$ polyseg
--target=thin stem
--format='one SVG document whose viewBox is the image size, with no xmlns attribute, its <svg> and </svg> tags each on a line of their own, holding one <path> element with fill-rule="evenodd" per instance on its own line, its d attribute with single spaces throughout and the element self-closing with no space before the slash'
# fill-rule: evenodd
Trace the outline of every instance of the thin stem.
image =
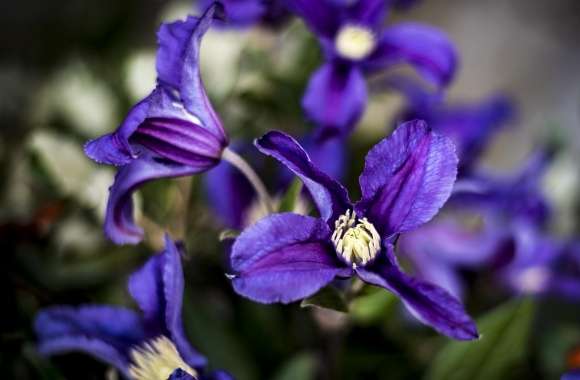
<svg viewBox="0 0 580 380">
<path fill-rule="evenodd" d="M 260 201 L 269 214 L 274 212 L 273 202 L 263 182 L 262 181 L 250 165 L 240 156 L 232 150 L 228 148 L 225 148 L 222 154 L 222 159 L 227 161 L 239 170 L 247 179 L 253 187 L 258 195 Z"/>
</svg>

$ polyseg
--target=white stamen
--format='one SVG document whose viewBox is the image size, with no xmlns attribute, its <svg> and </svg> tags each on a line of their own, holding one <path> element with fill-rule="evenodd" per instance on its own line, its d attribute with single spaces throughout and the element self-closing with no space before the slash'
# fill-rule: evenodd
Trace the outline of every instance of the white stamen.
<svg viewBox="0 0 580 380">
<path fill-rule="evenodd" d="M 357 219 L 355 210 L 351 213 L 348 209 L 345 214 L 340 216 L 335 222 L 335 229 L 331 238 L 337 252 L 345 261 L 350 263 L 354 269 L 359 265 L 365 265 L 377 256 L 380 250 L 380 237 L 374 226 L 365 218 Z"/>
<path fill-rule="evenodd" d="M 172 341 L 165 336 L 161 336 L 131 350 L 130 355 L 132 362 L 129 368 L 129 373 L 132 380 L 165 380 L 178 368 L 188 373 L 195 378 L 197 378 L 197 371 L 184 362 Z"/>
<path fill-rule="evenodd" d="M 345 58 L 355 60 L 360 60 L 367 57 L 374 49 L 376 45 L 376 40 L 372 31 L 365 27 L 354 25 L 346 25 L 339 30 L 335 40 L 335 47 L 338 53 Z"/>
</svg>

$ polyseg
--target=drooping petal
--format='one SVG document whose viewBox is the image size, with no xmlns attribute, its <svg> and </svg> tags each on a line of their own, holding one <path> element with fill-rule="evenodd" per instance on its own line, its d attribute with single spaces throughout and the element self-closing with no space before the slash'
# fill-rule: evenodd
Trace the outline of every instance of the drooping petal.
<svg viewBox="0 0 580 380">
<path fill-rule="evenodd" d="M 170 178 L 195 174 L 207 170 L 213 166 L 205 162 L 198 166 L 181 165 L 153 157 L 148 154 L 144 154 L 129 164 L 120 168 L 110 189 L 104 226 L 105 233 L 115 244 L 135 244 L 141 241 L 143 232 L 141 228 L 135 225 L 133 215 L 132 193 L 139 187 L 149 181 L 162 178 Z"/>
<path fill-rule="evenodd" d="M 135 154 L 132 149 L 129 143 L 129 138 L 148 115 L 151 103 L 158 95 L 158 90 L 155 90 L 149 95 L 134 106 L 129 112 L 125 119 L 115 132 L 90 141 L 85 144 L 84 151 L 87 156 L 98 163 L 120 166 L 125 165 L 135 158 Z"/>
<path fill-rule="evenodd" d="M 127 367 L 128 358 L 127 354 L 130 347 L 143 341 L 146 336 L 145 328 L 140 317 L 132 311 L 128 309 L 94 305 L 77 307 L 53 307 L 42 310 L 37 316 L 35 322 L 35 330 L 39 340 L 39 351 L 46 356 L 75 351 L 82 351 L 108 363 L 125 372 Z"/>
<path fill-rule="evenodd" d="M 327 221 L 333 221 L 346 211 L 351 205 L 348 195 L 343 186 L 318 169 L 312 162 L 306 153 L 298 143 L 298 142 L 291 137 L 279 131 L 271 131 L 255 141 L 256 147 L 263 153 L 271 156 L 277 159 L 301 179 L 310 192 L 317 206 L 322 218 Z"/>
<path fill-rule="evenodd" d="M 383 140 L 370 150 L 365 159 L 365 167 L 359 179 L 363 197 L 356 207 L 358 212 L 370 220 L 385 238 L 399 232 L 411 230 L 430 220 L 438 211 L 450 196 L 456 177 L 458 161 L 453 143 L 449 139 L 430 130 L 424 122 L 416 120 L 399 125 L 391 136 Z"/>
<path fill-rule="evenodd" d="M 181 74 L 179 92 L 184 105 L 188 112 L 199 118 L 202 126 L 210 131 L 227 146 L 228 138 L 222 124 L 207 95 L 201 78 L 199 61 L 199 57 L 201 45 L 201 39 L 211 25 L 213 17 L 217 14 L 223 14 L 223 6 L 216 2 L 206 10 L 202 17 L 196 20 L 187 41 L 181 69 Z M 186 23 L 193 23 L 190 18 Z"/>
<path fill-rule="evenodd" d="M 400 297 L 408 309 L 422 322 L 433 327 L 437 331 L 452 338 L 459 340 L 472 340 L 478 338 L 477 328 L 465 311 L 461 303 L 447 292 L 436 285 L 421 281 L 405 274 L 394 264 L 381 256 L 371 265 L 365 268 L 356 269 L 356 272 L 363 281 L 386 289 Z M 386 249 L 392 250 L 392 245 Z"/>
<path fill-rule="evenodd" d="M 337 133 L 347 135 L 361 117 L 367 102 L 367 90 L 365 80 L 361 71 L 353 65 L 326 63 L 312 74 L 302 100 L 302 105 L 308 117 L 321 127 L 331 129 L 335 129 Z"/>
<path fill-rule="evenodd" d="M 247 229 L 237 238 L 232 248 L 231 265 L 234 272 L 232 281 L 235 291 L 239 294 L 258 302 L 267 303 L 281 302 L 288 303 L 310 296 L 330 282 L 336 276 L 349 271 L 338 261 L 333 248 L 329 243 L 330 231 L 326 223 L 320 219 L 289 213 L 270 215 Z"/>
<path fill-rule="evenodd" d="M 333 38 L 334 34 L 340 23 L 340 17 L 336 17 L 341 13 L 341 7 L 335 2 L 327 0 L 314 1 L 308 0 L 285 0 L 287 7 L 294 13 L 304 20 L 308 27 L 319 36 L 327 38 Z"/>
<path fill-rule="evenodd" d="M 206 365 L 206 359 L 196 351 L 189 343 L 185 334 L 181 315 L 184 286 L 184 279 L 181 261 L 181 255 L 178 248 L 172 240 L 166 234 L 165 239 L 165 250 L 161 253 L 150 258 L 144 266 L 129 278 L 129 291 L 143 312 L 147 326 L 153 335 L 163 334 L 169 337 L 175 344 L 184 361 L 193 367 L 200 367 Z"/>
<path fill-rule="evenodd" d="M 371 71 L 380 70 L 400 64 L 409 64 L 425 78 L 439 87 L 446 86 L 452 79 L 456 70 L 457 62 L 457 54 L 454 46 L 446 34 L 436 28 L 422 24 L 409 22 L 395 25 L 385 29 L 378 43 L 378 47 L 366 62 L 366 68 Z"/>
</svg>

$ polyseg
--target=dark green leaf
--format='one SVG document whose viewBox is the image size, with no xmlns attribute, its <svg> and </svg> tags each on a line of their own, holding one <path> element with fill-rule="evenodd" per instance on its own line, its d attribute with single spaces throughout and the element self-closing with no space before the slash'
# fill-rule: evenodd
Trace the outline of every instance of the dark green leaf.
<svg viewBox="0 0 580 380">
<path fill-rule="evenodd" d="M 507 371 L 514 368 L 526 354 L 529 332 L 534 313 L 534 305 L 532 299 L 515 300 L 498 308 L 481 318 L 477 323 L 481 336 L 480 340 L 469 342 L 460 342 L 454 341 L 447 344 L 436 358 L 432 366 L 428 372 L 427 379 L 432 380 L 485 380 L 492 379 L 497 380 L 505 378 Z"/>
</svg>

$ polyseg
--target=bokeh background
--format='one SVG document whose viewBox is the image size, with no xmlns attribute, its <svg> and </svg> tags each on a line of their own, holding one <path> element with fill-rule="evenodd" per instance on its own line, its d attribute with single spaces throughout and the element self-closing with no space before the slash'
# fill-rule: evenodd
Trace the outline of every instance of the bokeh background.
<svg viewBox="0 0 580 380">
<path fill-rule="evenodd" d="M 181 18 L 198 10 L 188 1 L 139 0 L 59 1 L 24 0 L 0 3 L 0 273 L 3 312 L 0 321 L 0 372 L 5 379 L 93 379 L 116 378 L 107 367 L 84 355 L 71 354 L 49 361 L 35 354 L 32 321 L 39 308 L 57 304 L 108 303 L 132 305 L 125 288 L 127 276 L 161 246 L 162 226 L 167 226 L 174 237 L 184 239 L 187 248 L 185 318 L 191 342 L 209 357 L 213 367 L 230 369 L 240 379 L 416 379 L 432 372 L 449 340 L 409 321 L 393 297 L 370 290 L 353 305 L 349 316 L 324 309 L 257 305 L 235 295 L 225 277 L 227 242 L 219 242 L 220 224 L 205 200 L 203 177 L 164 181 L 146 186 L 139 194 L 140 223 L 145 225 L 147 240 L 136 247 L 117 247 L 104 239 L 101 229 L 106 197 L 114 172 L 89 161 L 82 153 L 83 142 L 116 128 L 130 106 L 154 85 L 155 32 L 161 21 Z M 561 149 L 545 180 L 545 191 L 558 210 L 551 230 L 560 237 L 580 234 L 578 219 L 580 139 L 580 2 L 573 0 L 424 0 L 408 11 L 394 14 L 392 20 L 416 20 L 436 25 L 447 31 L 458 46 L 462 64 L 449 95 L 452 100 L 476 100 L 498 91 L 511 95 L 518 107 L 518 118 L 491 145 L 483 164 L 501 171 L 517 167 L 536 144 L 558 138 Z M 308 129 L 298 104 L 308 76 L 321 59 L 316 43 L 301 23 L 295 20 L 273 32 L 261 29 L 214 31 L 203 41 L 202 68 L 205 84 L 231 136 L 248 141 L 270 129 L 283 129 L 297 135 Z M 580 307 L 551 300 L 527 301 L 503 317 L 498 339 L 509 337 L 508 342 L 489 342 L 489 355 L 466 362 L 467 372 L 477 373 L 479 367 L 500 366 L 505 379 L 556 379 L 576 358 L 575 347 L 580 347 Z M 347 177 L 353 190 L 365 150 L 386 134 L 389 123 L 403 100 L 392 94 L 376 94 L 359 127 L 348 143 L 353 159 Z M 468 309 L 478 319 L 508 299 L 469 300 Z M 502 362 L 505 351 L 516 356 L 506 364 Z"/>
</svg>

